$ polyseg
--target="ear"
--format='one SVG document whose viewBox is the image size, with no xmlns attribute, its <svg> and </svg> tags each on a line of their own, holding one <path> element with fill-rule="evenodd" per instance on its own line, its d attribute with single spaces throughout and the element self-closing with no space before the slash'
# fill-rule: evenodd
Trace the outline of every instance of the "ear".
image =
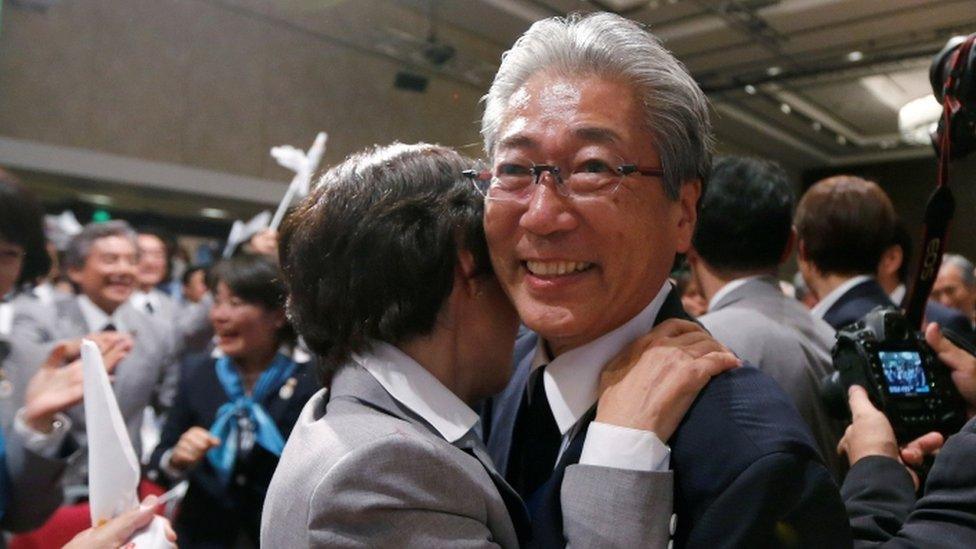
<svg viewBox="0 0 976 549">
<path fill-rule="evenodd" d="M 793 252 L 796 246 L 797 242 L 797 234 L 795 228 L 791 227 L 789 236 L 782 253 L 778 263 L 779 264 L 786 262 Z"/>
<path fill-rule="evenodd" d="M 83 269 L 73 267 L 68 269 L 67 269 L 66 273 L 69 279 L 72 282 L 77 285 L 80 285 L 83 277 Z"/>
<path fill-rule="evenodd" d="M 807 253 L 806 249 L 805 242 L 797 237 L 796 240 L 797 252 L 798 260 L 800 261 L 807 262 Z M 796 232 L 794 227 L 793 232 L 795 236 Z"/>
<path fill-rule="evenodd" d="M 478 296 L 482 291 L 478 275 L 476 275 L 477 269 L 473 254 L 468 250 L 462 249 L 458 251 L 458 259 L 455 271 L 455 286 L 463 289 L 471 296 Z"/>
<path fill-rule="evenodd" d="M 903 262 L 904 256 L 901 246 L 896 244 L 889 247 L 883 252 L 876 274 L 891 275 L 897 272 Z"/>
<path fill-rule="evenodd" d="M 680 253 L 685 253 L 690 249 L 697 221 L 698 205 L 702 190 L 701 179 L 685 180 L 679 189 L 678 206 L 677 232 L 676 251 Z"/>
</svg>

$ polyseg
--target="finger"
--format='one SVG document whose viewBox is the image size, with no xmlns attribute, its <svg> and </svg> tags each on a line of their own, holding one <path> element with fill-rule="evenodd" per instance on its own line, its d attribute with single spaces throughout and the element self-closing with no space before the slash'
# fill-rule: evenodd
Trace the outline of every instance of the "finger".
<svg viewBox="0 0 976 549">
<path fill-rule="evenodd" d="M 695 361 L 695 364 L 700 367 L 705 374 L 710 378 L 742 365 L 741 360 L 729 351 L 714 351 L 708 353 Z"/>
<path fill-rule="evenodd" d="M 152 506 L 141 505 L 140 507 L 129 511 L 112 519 L 99 528 L 103 530 L 98 533 L 115 546 L 123 545 L 134 533 L 137 530 L 144 527 L 150 523 L 154 515 Z"/>
<path fill-rule="evenodd" d="M 902 450 L 902 457 L 904 461 L 909 462 L 914 465 L 920 465 L 926 456 L 935 454 L 941 448 L 945 441 L 943 434 L 936 432 L 931 432 L 917 438 L 906 445 Z"/>
<path fill-rule="evenodd" d="M 702 357 L 713 352 L 730 352 L 726 348 L 709 336 L 698 334 L 687 334 L 676 339 L 684 339 L 685 342 L 674 346 L 695 359 Z"/>
<path fill-rule="evenodd" d="M 103 362 L 107 371 L 112 372 L 119 363 L 123 359 L 129 354 L 131 347 L 128 343 L 120 340 L 111 346 L 108 351 L 103 354 Z"/>
<path fill-rule="evenodd" d="M 42 367 L 45 368 L 52 369 L 61 367 L 66 361 L 69 350 L 67 342 L 57 342 L 49 353 Z"/>
<path fill-rule="evenodd" d="M 872 414 L 879 412 L 871 402 L 865 389 L 858 385 L 851 385 L 848 391 L 849 401 L 849 406 L 853 416 Z"/>
<path fill-rule="evenodd" d="M 936 353 L 940 353 L 949 352 L 958 348 L 942 334 L 940 326 L 934 322 L 929 322 L 925 329 L 925 340 Z"/>
<path fill-rule="evenodd" d="M 654 327 L 648 335 L 655 338 L 672 337 L 676 337 L 686 333 L 695 332 L 707 333 L 702 326 L 694 322 L 686 320 L 672 318 L 664 321 Z"/>
</svg>

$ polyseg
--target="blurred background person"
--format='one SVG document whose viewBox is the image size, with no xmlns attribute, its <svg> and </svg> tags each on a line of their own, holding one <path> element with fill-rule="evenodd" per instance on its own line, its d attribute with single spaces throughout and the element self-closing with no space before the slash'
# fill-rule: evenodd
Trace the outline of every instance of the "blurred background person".
<svg viewBox="0 0 976 549">
<path fill-rule="evenodd" d="M 945 254 L 931 293 L 931 298 L 945 306 L 952 308 L 962 313 L 970 321 L 971 327 L 976 315 L 976 276 L 973 263 L 964 256 L 957 254 Z"/>
<path fill-rule="evenodd" d="M 275 262 L 263 255 L 242 254 L 218 264 L 212 272 L 211 285 L 215 300 L 209 316 L 217 337 L 217 350 L 205 362 L 190 369 L 182 381 L 173 406 L 164 424 L 160 442 L 150 460 L 150 475 L 167 486 L 186 478 L 191 482 L 174 523 L 182 547 L 226 547 L 257 546 L 264 498 L 286 439 L 306 401 L 320 386 L 310 356 L 296 345 L 294 332 L 284 313 L 286 293 Z"/>
<path fill-rule="evenodd" d="M 707 301 L 701 292 L 698 282 L 693 276 L 687 264 L 683 262 L 681 266 L 673 272 L 671 277 L 674 282 L 676 289 L 681 297 L 682 306 L 687 313 L 693 317 L 699 317 L 707 312 Z"/>
<path fill-rule="evenodd" d="M 708 302 L 708 313 L 698 319 L 714 336 L 748 364 L 754 365 L 774 379 L 790 397 L 813 434 L 822 457 L 835 479 L 840 479 L 843 471 L 835 450 L 844 428 L 829 416 L 819 394 L 820 380 L 834 371 L 830 352 L 834 338 L 834 330 L 791 297 L 784 294 L 776 277 L 779 267 L 793 253 L 794 237 L 792 223 L 796 199 L 792 184 L 783 169 L 772 161 L 745 157 L 724 157 L 715 161 L 702 202 L 692 248 L 688 255 L 694 277 Z"/>
<path fill-rule="evenodd" d="M 207 282 L 208 268 L 203 265 L 191 265 L 186 269 L 181 278 L 182 295 L 184 303 L 199 303 L 208 292 Z"/>
</svg>

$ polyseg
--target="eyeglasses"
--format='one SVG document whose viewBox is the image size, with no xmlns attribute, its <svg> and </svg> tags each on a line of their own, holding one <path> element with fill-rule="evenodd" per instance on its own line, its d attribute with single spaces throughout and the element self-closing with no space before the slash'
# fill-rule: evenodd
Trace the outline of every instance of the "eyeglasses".
<svg viewBox="0 0 976 549">
<path fill-rule="evenodd" d="M 662 177 L 664 173 L 661 168 L 642 168 L 617 158 L 612 161 L 600 159 L 590 159 L 579 163 L 567 170 L 553 164 L 536 164 L 528 159 L 518 158 L 500 160 L 492 170 L 482 164 L 462 173 L 471 180 L 477 190 L 488 200 L 520 202 L 527 202 L 533 194 L 536 185 L 540 184 L 547 173 L 551 176 L 556 192 L 562 196 L 579 200 L 595 199 L 613 194 L 626 176 Z"/>
</svg>

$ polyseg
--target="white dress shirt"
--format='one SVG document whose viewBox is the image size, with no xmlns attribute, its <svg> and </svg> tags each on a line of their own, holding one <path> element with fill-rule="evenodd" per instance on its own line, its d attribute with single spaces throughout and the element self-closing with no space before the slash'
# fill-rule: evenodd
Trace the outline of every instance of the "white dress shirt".
<svg viewBox="0 0 976 549">
<path fill-rule="evenodd" d="M 103 331 L 105 327 L 112 323 L 116 331 L 122 332 L 126 331 L 124 324 L 120 317 L 118 308 L 110 315 L 92 302 L 87 296 L 82 294 L 78 298 L 78 303 L 89 332 L 96 332 Z"/>
<path fill-rule="evenodd" d="M 871 279 L 872 277 L 868 275 L 858 275 L 846 281 L 824 296 L 810 311 L 814 317 L 822 319 L 828 310 L 846 293 L 855 286 Z"/>
<path fill-rule="evenodd" d="M 892 302 L 899 307 L 906 294 L 906 286 L 903 284 L 899 284 L 889 295 Z"/>
<path fill-rule="evenodd" d="M 162 305 L 160 296 L 161 292 L 152 288 L 150 291 L 146 292 L 139 290 L 134 291 L 130 299 L 131 304 L 137 311 L 153 315 L 158 314 L 161 310 Z M 147 304 L 152 307 L 152 312 L 147 308 Z"/>
<path fill-rule="evenodd" d="M 395 346 L 382 342 L 374 342 L 371 352 L 352 355 L 353 360 L 369 372 L 394 399 L 430 424 L 447 441 L 453 444 L 470 431 L 479 422 L 479 416 L 473 410 L 421 365 Z"/>
<path fill-rule="evenodd" d="M 580 429 L 579 419 L 598 401 L 600 376 L 605 365 L 629 344 L 649 332 L 671 288 L 671 284 L 666 282 L 652 301 L 639 313 L 626 323 L 591 342 L 568 351 L 555 358 L 550 358 L 541 337 L 532 362 L 533 371 L 548 363 L 542 375 L 547 398 L 558 427 L 563 437 L 559 457 L 565 451 L 573 437 Z M 581 464 L 642 471 L 663 471 L 669 468 L 670 449 L 653 432 L 628 428 L 594 421 L 589 425 L 580 460 Z"/>
</svg>

